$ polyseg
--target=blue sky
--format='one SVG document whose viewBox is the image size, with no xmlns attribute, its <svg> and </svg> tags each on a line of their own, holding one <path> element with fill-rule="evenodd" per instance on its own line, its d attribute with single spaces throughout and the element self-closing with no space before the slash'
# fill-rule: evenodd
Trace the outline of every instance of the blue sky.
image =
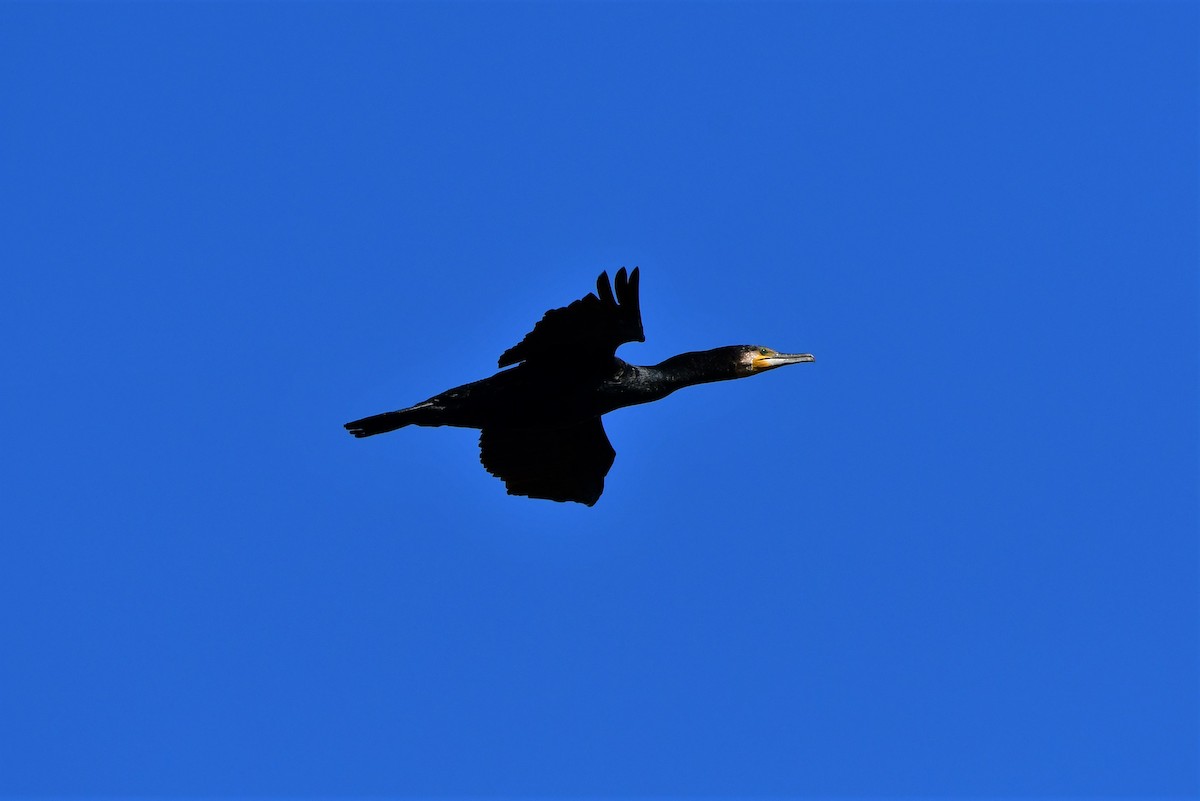
<svg viewBox="0 0 1200 801">
<path fill-rule="evenodd" d="M 672 796 L 871 797 L 1194 796 L 1199 792 L 1197 351 L 1199 8 L 1185 3 L 12 4 L 0 4 L 0 199 L 3 203 L 5 486 L 0 544 L 0 796 Z M 599 271 L 640 264 L 646 342 L 621 349 L 627 361 L 650 364 L 682 351 L 746 342 L 815 353 L 818 361 L 749 380 L 700 387 L 605 418 L 618 457 L 596 508 L 512 498 L 479 466 L 473 431 L 417 428 L 356 442 L 340 424 L 484 376 L 545 311 L 587 293 Z"/>
</svg>

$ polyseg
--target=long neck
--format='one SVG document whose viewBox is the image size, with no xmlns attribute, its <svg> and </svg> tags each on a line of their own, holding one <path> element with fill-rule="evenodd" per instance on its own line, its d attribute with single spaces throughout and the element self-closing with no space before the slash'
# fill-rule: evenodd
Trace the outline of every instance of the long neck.
<svg viewBox="0 0 1200 801">
<path fill-rule="evenodd" d="M 686 386 L 732 379 L 739 377 L 727 354 L 716 351 L 699 351 L 685 353 L 672 357 L 656 365 L 642 369 L 652 372 L 657 380 L 669 393 Z"/>
<path fill-rule="evenodd" d="M 635 366 L 619 362 L 621 367 L 616 377 L 599 388 L 597 413 L 602 414 L 620 408 L 655 401 L 687 386 L 735 378 L 739 377 L 736 366 L 727 349 L 684 353 L 652 366 Z"/>
</svg>

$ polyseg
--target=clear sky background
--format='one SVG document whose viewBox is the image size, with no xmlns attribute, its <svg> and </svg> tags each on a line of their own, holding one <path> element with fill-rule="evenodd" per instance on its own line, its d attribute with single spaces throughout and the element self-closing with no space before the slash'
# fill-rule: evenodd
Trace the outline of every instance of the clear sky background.
<svg viewBox="0 0 1200 801">
<path fill-rule="evenodd" d="M 1196 796 L 1198 781 L 1198 127 L 1200 7 L 1190 3 L 37 4 L 0 4 L 0 157 L 4 447 L 0 550 L 0 795 L 307 796 Z M 418 428 L 356 442 L 341 424 L 486 375 L 544 312 L 587 293 L 600 270 L 641 265 L 646 343 L 622 347 L 626 360 L 650 364 L 678 352 L 743 342 L 816 353 L 817 363 L 697 389 L 605 418 L 618 457 L 596 508 L 513 498 L 479 466 L 474 431 Z"/>
</svg>

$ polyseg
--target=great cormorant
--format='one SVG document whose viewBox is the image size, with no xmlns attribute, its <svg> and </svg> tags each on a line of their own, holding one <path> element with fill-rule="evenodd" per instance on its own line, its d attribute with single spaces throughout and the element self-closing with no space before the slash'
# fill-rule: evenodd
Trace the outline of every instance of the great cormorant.
<svg viewBox="0 0 1200 801">
<path fill-rule="evenodd" d="M 606 271 L 598 277 L 597 290 L 565 307 L 548 311 L 525 338 L 500 356 L 499 367 L 517 366 L 485 379 L 448 390 L 408 408 L 371 416 L 345 424 L 347 431 L 360 439 L 411 425 L 480 428 L 481 463 L 493 475 L 504 481 L 509 494 L 594 505 L 603 492 L 604 479 L 616 456 L 599 418 L 614 409 L 658 400 L 685 386 L 749 376 L 785 365 L 815 361 L 811 354 L 784 354 L 762 346 L 739 345 L 677 355 L 653 366 L 630 365 L 614 355 L 619 344 L 645 341 L 638 297 L 639 271 L 622 268 L 615 275 L 615 296 Z"/>
</svg>

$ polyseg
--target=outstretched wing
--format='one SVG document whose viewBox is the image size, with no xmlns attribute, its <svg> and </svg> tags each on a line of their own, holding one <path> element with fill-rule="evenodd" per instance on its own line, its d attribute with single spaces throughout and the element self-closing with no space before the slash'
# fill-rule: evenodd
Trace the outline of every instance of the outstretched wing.
<svg viewBox="0 0 1200 801">
<path fill-rule="evenodd" d="M 621 268 L 615 275 L 615 297 L 606 271 L 598 277 L 596 293 L 591 293 L 565 307 L 548 311 L 520 343 L 506 351 L 499 359 L 499 366 L 503 367 L 523 361 L 551 365 L 568 363 L 579 364 L 589 359 L 598 362 L 613 356 L 617 347 L 626 342 L 645 342 L 638 296 L 639 273 L 636 267 L 627 276 L 625 268 Z"/>
<path fill-rule="evenodd" d="M 616 457 L 598 416 L 579 425 L 563 428 L 508 429 L 483 429 L 480 436 L 481 462 L 488 472 L 505 482 L 508 494 L 558 501 L 574 501 L 592 507 L 603 493 L 605 477 Z"/>
</svg>

